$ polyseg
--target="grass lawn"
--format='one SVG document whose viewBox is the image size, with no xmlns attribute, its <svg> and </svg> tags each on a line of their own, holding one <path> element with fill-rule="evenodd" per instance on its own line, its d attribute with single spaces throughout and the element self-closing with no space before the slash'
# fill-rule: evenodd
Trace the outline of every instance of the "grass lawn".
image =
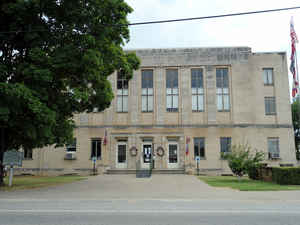
<svg viewBox="0 0 300 225">
<path fill-rule="evenodd" d="M 39 176 L 14 176 L 13 179 L 12 186 L 8 188 L 9 179 L 8 175 L 4 180 L 6 186 L 2 187 L 0 187 L 0 191 L 6 191 L 24 189 L 28 189 L 44 187 L 53 186 L 72 182 L 81 180 L 86 179 L 86 177 L 78 176 L 57 176 L 53 177 Z"/>
<path fill-rule="evenodd" d="M 260 181 L 252 180 L 247 177 L 243 177 L 240 181 L 240 183 L 237 178 L 238 177 L 230 176 L 199 176 L 199 179 L 214 187 L 228 187 L 234 189 L 236 189 L 242 191 L 271 191 L 292 190 L 300 190 L 300 185 L 280 185 L 275 183 Z"/>
</svg>

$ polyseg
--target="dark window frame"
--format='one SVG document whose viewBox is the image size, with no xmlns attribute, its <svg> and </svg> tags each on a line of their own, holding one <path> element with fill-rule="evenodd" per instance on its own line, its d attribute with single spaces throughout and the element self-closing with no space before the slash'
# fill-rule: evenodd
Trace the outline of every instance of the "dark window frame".
<svg viewBox="0 0 300 225">
<path fill-rule="evenodd" d="M 24 160 L 32 160 L 33 158 L 33 149 L 26 149 L 28 148 L 25 149 L 24 147 L 23 152 L 23 156 Z"/>
<path fill-rule="evenodd" d="M 200 160 L 202 160 L 206 159 L 205 144 L 205 138 L 203 137 L 194 137 L 193 141 L 194 143 L 194 160 L 196 156 L 200 156 Z"/>
<path fill-rule="evenodd" d="M 204 92 L 203 77 L 203 69 L 201 68 L 192 68 L 191 71 L 191 81 L 192 95 L 192 99 L 195 95 L 197 99 L 197 110 L 193 109 L 193 102 L 192 105 L 192 111 L 195 112 L 204 112 L 205 110 Z M 203 102 L 203 106 L 201 110 L 200 108 L 199 101 L 199 98 L 202 98 Z M 193 89 L 195 88 L 196 89 L 196 93 L 193 93 Z M 200 93 L 199 89 L 202 89 L 202 93 Z M 197 71 L 198 71 L 197 73 L 193 73 Z M 200 73 L 198 72 L 200 71 Z M 193 82 L 194 81 L 196 82 Z"/>
<path fill-rule="evenodd" d="M 231 152 L 231 150 L 232 138 L 230 137 L 220 137 L 220 147 L 221 159 L 224 159 L 224 157 L 227 153 Z"/>
<path fill-rule="evenodd" d="M 128 108 L 129 90 L 129 80 L 124 77 L 121 72 L 118 72 L 117 75 L 117 112 L 120 113 L 126 113 L 128 112 Z M 120 98 L 121 99 L 122 105 L 121 110 L 119 110 L 118 102 Z M 127 96 L 127 110 L 125 107 L 124 100 Z M 121 90 L 121 93 L 119 93 L 119 90 Z M 125 89 L 126 91 L 127 89 L 127 95 L 126 93 Z"/>
<path fill-rule="evenodd" d="M 268 96 L 270 97 L 266 97 L 264 98 L 265 108 L 265 115 L 276 115 L 277 113 L 276 102 L 276 98 L 273 96 Z M 273 111 L 272 112 L 272 107 L 275 110 Z M 272 105 L 273 103 L 273 107 Z"/>
<path fill-rule="evenodd" d="M 274 69 L 272 68 L 263 68 L 263 81 L 265 86 L 274 86 Z M 266 74 L 268 74 L 267 71 L 271 71 L 272 82 L 269 81 L 269 76 Z M 265 78 L 266 75 L 266 79 Z M 266 80 L 266 82 L 264 81 Z"/>
<path fill-rule="evenodd" d="M 100 138 L 92 138 L 91 141 L 91 150 L 90 159 L 93 159 L 91 158 L 96 157 L 98 161 L 99 160 L 103 159 L 102 158 L 102 139 Z M 95 150 L 93 149 L 95 146 L 96 148 Z M 100 149 L 98 148 L 97 147 L 100 147 Z"/>
<path fill-rule="evenodd" d="M 179 86 L 178 79 L 179 81 L 178 73 L 178 69 L 167 69 L 166 72 L 166 111 L 169 112 L 178 112 L 179 104 Z M 168 97 L 171 97 L 171 108 L 168 108 Z M 177 95 L 177 107 L 174 106 L 175 98 Z M 167 72 L 173 72 L 171 71 L 175 72 L 176 70 L 176 75 Z M 168 89 L 171 89 L 171 93 L 168 93 Z M 177 90 L 177 91 L 174 90 L 178 89 Z"/>
<path fill-rule="evenodd" d="M 66 151 L 69 152 L 76 152 L 77 148 L 77 139 L 75 138 L 74 137 L 72 143 L 68 144 L 66 147 Z"/>
<path fill-rule="evenodd" d="M 269 137 L 267 138 L 268 144 L 268 159 L 280 159 L 280 150 L 279 141 L 279 137 Z M 271 147 L 271 142 L 275 142 L 273 143 L 272 144 L 276 143 L 275 144 L 275 148 L 276 146 L 275 152 L 273 148 L 272 150 Z M 272 156 L 275 154 L 277 154 L 277 156 Z"/>
<path fill-rule="evenodd" d="M 218 112 L 230 112 L 231 106 L 230 96 L 230 92 L 229 83 L 230 83 L 229 76 L 229 69 L 227 68 L 216 68 L 216 78 L 217 104 L 217 108 Z M 219 109 L 218 106 L 219 106 L 218 101 L 220 95 L 222 99 L 222 109 Z M 228 109 L 225 109 L 225 103 L 224 105 L 225 99 L 225 97 L 228 97 Z M 228 93 L 225 93 L 224 89 L 228 89 Z M 218 93 L 218 89 L 221 89 L 221 93 Z M 226 74 L 225 72 L 226 70 Z M 221 78 L 218 78 L 219 77 Z"/>
<path fill-rule="evenodd" d="M 142 71 L 141 81 L 142 85 L 142 108 L 141 106 L 142 110 L 140 111 L 145 112 L 153 112 L 154 104 L 154 86 L 153 88 L 154 83 L 153 78 L 154 80 L 153 71 L 152 69 L 145 69 L 143 70 Z M 146 110 L 143 110 L 143 97 L 146 97 Z M 151 98 L 152 96 L 152 111 L 150 108 L 149 98 Z M 148 73 L 148 75 L 146 75 L 146 72 L 150 72 L 151 70 L 151 75 L 150 77 Z M 146 89 L 146 94 L 143 93 L 143 89 Z M 152 95 L 150 90 L 150 89 L 152 89 Z M 146 84 L 145 81 L 145 80 L 147 80 Z M 150 78 L 151 77 L 151 80 Z"/>
</svg>

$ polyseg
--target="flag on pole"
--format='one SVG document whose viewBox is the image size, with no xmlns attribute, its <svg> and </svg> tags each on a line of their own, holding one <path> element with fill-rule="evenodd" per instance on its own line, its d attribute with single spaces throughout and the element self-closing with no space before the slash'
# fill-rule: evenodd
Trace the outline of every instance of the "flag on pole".
<svg viewBox="0 0 300 225">
<path fill-rule="evenodd" d="M 296 43 L 298 43 L 298 39 L 294 28 L 293 18 L 291 18 L 290 25 L 291 46 L 291 59 L 290 57 L 291 62 L 290 66 L 290 70 L 293 76 L 293 84 L 292 93 L 292 97 L 295 97 L 298 91 L 298 87 L 299 85 L 298 81 L 297 66 L 296 53 L 297 55 L 296 48 Z"/>
<path fill-rule="evenodd" d="M 103 144 L 106 145 L 107 143 L 107 130 L 105 129 L 104 139 L 103 140 Z"/>
<path fill-rule="evenodd" d="M 186 139 L 186 155 L 188 155 L 189 151 L 189 145 L 190 139 L 188 136 Z"/>
</svg>

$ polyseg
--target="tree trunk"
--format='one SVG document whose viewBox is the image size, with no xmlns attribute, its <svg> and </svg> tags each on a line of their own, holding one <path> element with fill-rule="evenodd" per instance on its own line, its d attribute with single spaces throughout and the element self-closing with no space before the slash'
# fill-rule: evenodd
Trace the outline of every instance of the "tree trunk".
<svg viewBox="0 0 300 225">
<path fill-rule="evenodd" d="M 4 150 L 5 152 L 4 148 L 5 150 L 4 141 L 4 128 L 1 128 L 1 132 L 0 136 L 1 135 L 0 139 L 1 137 L 0 148 L 0 186 L 4 186 L 4 167 L 2 163 L 3 162 Z"/>
</svg>

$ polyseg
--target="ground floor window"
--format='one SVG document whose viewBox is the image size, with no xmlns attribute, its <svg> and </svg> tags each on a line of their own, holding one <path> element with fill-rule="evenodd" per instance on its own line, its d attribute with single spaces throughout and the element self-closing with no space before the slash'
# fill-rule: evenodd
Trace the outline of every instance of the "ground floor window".
<svg viewBox="0 0 300 225">
<path fill-rule="evenodd" d="M 67 145 L 66 150 L 68 152 L 76 152 L 76 139 L 75 137 L 69 145 Z"/>
<path fill-rule="evenodd" d="M 204 159 L 205 157 L 205 138 L 201 137 L 197 138 L 194 138 L 194 157 L 199 156 L 200 156 L 200 159 Z"/>
<path fill-rule="evenodd" d="M 220 140 L 220 146 L 221 158 L 224 158 L 225 155 L 231 151 L 231 137 L 221 137 Z"/>
<path fill-rule="evenodd" d="M 273 159 L 280 158 L 279 143 L 279 138 L 277 137 L 270 137 L 272 138 L 268 138 L 268 157 L 269 159 Z"/>
<path fill-rule="evenodd" d="M 24 159 L 33 159 L 33 158 L 32 155 L 33 157 L 33 153 L 32 149 L 24 149 Z"/>
<path fill-rule="evenodd" d="M 92 139 L 91 142 L 91 158 L 96 157 L 97 159 L 101 159 L 101 139 Z"/>
</svg>

